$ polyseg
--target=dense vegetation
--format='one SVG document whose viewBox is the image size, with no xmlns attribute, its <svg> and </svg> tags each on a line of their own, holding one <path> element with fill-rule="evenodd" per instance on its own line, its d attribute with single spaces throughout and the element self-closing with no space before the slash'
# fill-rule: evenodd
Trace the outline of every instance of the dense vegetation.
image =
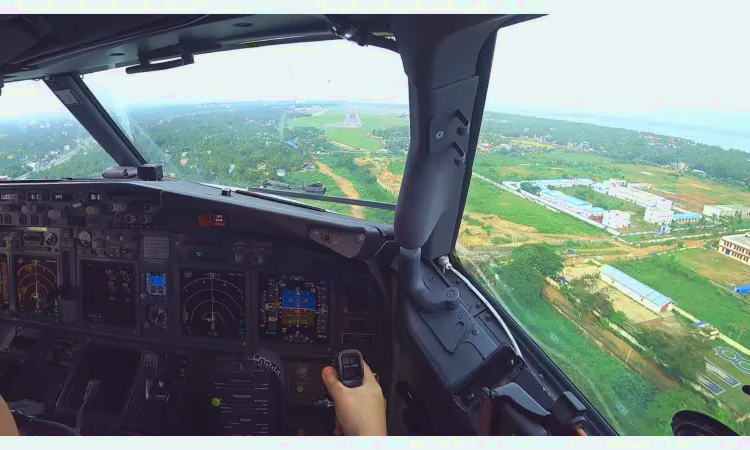
<svg viewBox="0 0 750 450">
<path fill-rule="evenodd" d="M 689 164 L 690 168 L 705 171 L 707 176 L 746 188 L 750 187 L 750 163 L 746 152 L 738 150 L 725 150 L 720 147 L 697 143 L 692 140 L 624 129 L 534 117 L 488 112 L 482 124 L 482 138 L 494 135 L 518 138 L 540 136 L 545 137 L 547 142 L 563 146 L 570 144 L 579 149 L 586 142 L 590 151 L 603 156 L 611 157 L 617 161 L 662 166 L 680 162 Z"/>
</svg>

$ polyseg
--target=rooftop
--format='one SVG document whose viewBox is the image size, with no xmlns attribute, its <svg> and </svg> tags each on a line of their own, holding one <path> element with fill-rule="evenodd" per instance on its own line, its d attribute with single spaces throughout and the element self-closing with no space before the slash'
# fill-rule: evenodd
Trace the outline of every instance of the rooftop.
<svg viewBox="0 0 750 450">
<path fill-rule="evenodd" d="M 722 237 L 722 239 L 728 242 L 738 245 L 742 247 L 750 247 L 750 235 L 746 234 L 740 234 L 736 235 L 730 235 Z"/>
<path fill-rule="evenodd" d="M 673 218 L 674 220 L 693 218 L 698 218 L 702 217 L 702 215 L 694 212 L 680 212 L 678 213 L 674 213 Z"/>
<path fill-rule="evenodd" d="M 743 205 L 735 204 L 731 204 L 733 205 L 706 205 L 709 207 L 713 208 L 718 209 L 725 212 L 737 212 L 745 210 L 749 208 Z"/>
<path fill-rule="evenodd" d="M 592 207 L 592 204 L 583 200 L 577 198 L 566 194 L 562 192 L 554 190 L 546 190 L 546 189 L 542 191 L 549 195 L 572 205 L 585 208 L 589 208 Z"/>
<path fill-rule="evenodd" d="M 633 278 L 621 271 L 609 265 L 604 265 L 601 270 L 602 273 L 608 276 L 626 287 L 642 297 L 642 298 L 660 309 L 664 306 L 673 302 L 673 300 L 641 282 Z"/>
</svg>

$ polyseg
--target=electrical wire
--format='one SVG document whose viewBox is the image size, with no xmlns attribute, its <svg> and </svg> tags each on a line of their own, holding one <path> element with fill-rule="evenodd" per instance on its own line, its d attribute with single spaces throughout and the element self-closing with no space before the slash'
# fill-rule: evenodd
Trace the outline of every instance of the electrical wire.
<svg viewBox="0 0 750 450">
<path fill-rule="evenodd" d="M 515 339 L 504 321 L 491 303 L 482 295 L 478 289 L 476 289 L 470 281 L 452 266 L 447 255 L 438 258 L 438 264 L 445 270 L 449 270 L 461 279 L 484 304 L 491 312 L 499 323 L 509 338 L 514 349 L 519 357 L 523 358 L 521 351 Z"/>
</svg>

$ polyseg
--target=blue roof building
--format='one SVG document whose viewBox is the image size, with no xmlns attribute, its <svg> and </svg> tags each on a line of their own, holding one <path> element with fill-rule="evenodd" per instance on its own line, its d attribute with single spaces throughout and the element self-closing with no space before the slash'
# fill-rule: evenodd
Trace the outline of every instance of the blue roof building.
<svg viewBox="0 0 750 450">
<path fill-rule="evenodd" d="M 699 220 L 703 215 L 693 212 L 680 212 L 678 213 L 674 213 L 672 219 L 674 221 L 680 222 L 689 221 Z"/>
<path fill-rule="evenodd" d="M 674 303 L 672 299 L 660 293 L 652 288 L 619 270 L 609 265 L 603 265 L 600 274 L 601 279 L 614 287 L 635 301 L 656 313 L 669 311 L 672 307 Z"/>
<path fill-rule="evenodd" d="M 543 189 L 541 193 L 545 193 L 550 196 L 558 199 L 570 205 L 574 206 L 578 208 L 588 209 L 594 206 L 592 204 L 585 201 L 569 195 L 559 191 L 553 190 Z"/>
</svg>

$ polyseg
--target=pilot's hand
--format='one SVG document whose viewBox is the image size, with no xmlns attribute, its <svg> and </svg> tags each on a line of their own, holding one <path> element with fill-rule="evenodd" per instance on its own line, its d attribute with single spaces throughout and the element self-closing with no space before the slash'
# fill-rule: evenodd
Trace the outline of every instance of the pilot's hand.
<svg viewBox="0 0 750 450">
<path fill-rule="evenodd" d="M 18 436 L 19 434 L 15 421 L 9 408 L 4 399 L 0 395 L 0 436 Z"/>
<path fill-rule="evenodd" d="M 368 365 L 364 362 L 364 378 L 361 386 L 354 388 L 347 388 L 339 380 L 335 369 L 330 366 L 324 368 L 322 372 L 323 381 L 334 403 L 337 421 L 343 434 L 349 436 L 387 436 L 386 421 L 386 402 L 379 384 Z"/>
</svg>

